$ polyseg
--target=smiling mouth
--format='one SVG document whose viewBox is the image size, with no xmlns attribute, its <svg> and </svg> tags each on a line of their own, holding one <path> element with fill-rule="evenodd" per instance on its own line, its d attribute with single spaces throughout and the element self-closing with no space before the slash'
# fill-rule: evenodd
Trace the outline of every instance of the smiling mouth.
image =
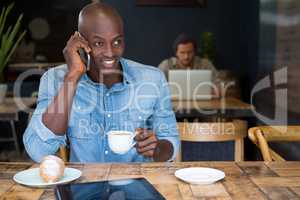
<svg viewBox="0 0 300 200">
<path fill-rule="evenodd" d="M 105 67 L 110 68 L 114 66 L 117 61 L 118 60 L 113 59 L 115 60 L 105 60 L 102 62 Z"/>
</svg>

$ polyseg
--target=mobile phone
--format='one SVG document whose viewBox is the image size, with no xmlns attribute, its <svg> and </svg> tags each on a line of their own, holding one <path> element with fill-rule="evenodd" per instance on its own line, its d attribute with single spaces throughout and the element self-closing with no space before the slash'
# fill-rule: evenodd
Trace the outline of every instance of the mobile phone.
<svg viewBox="0 0 300 200">
<path fill-rule="evenodd" d="M 78 50 L 80 56 L 82 60 L 86 66 L 86 70 L 89 71 L 90 67 L 90 54 L 85 51 L 85 50 L 81 48 L 80 50 L 79 48 L 79 52 Z"/>
<path fill-rule="evenodd" d="M 79 54 L 82 60 L 86 66 L 86 71 L 89 71 L 90 67 L 90 54 L 86 52 L 82 47 L 80 50 L 79 48 Z M 78 33 L 80 37 L 85 38 L 80 34 L 79 30 L 77 33 Z"/>
</svg>

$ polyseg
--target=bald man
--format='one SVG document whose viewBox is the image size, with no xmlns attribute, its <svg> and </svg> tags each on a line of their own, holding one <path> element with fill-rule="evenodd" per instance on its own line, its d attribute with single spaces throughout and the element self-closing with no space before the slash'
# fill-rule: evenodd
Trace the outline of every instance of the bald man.
<svg viewBox="0 0 300 200">
<path fill-rule="evenodd" d="M 27 153 L 35 162 L 40 162 L 43 157 L 50 154 L 55 154 L 61 145 L 68 145 L 70 149 L 70 162 L 131 162 L 166 161 L 174 159 L 178 149 L 179 141 L 175 118 L 169 96 L 168 86 L 163 74 L 159 69 L 128 60 L 122 57 L 125 48 L 123 22 L 116 10 L 106 4 L 94 3 L 88 5 L 81 10 L 78 20 L 78 31 L 73 34 L 68 41 L 63 51 L 66 64 L 49 70 L 41 77 L 37 107 L 25 132 L 23 140 Z M 110 149 L 108 139 L 108 133 L 112 130 L 130 131 L 135 134 L 136 145 L 128 151 L 121 154 Z M 91 59 L 89 71 L 78 52 L 80 48 L 90 55 Z"/>
</svg>

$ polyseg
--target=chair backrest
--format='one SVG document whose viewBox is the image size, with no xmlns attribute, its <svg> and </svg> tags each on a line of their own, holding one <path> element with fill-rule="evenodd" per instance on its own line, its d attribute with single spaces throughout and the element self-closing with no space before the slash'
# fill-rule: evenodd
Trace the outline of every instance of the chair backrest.
<svg viewBox="0 0 300 200">
<path fill-rule="evenodd" d="M 253 127 L 248 130 L 248 136 L 252 142 L 258 146 L 262 154 L 264 162 L 265 161 L 285 161 L 285 159 L 268 146 L 268 142 L 299 142 L 300 140 L 300 126 L 259 126 L 257 127 Z"/>
<path fill-rule="evenodd" d="M 235 141 L 235 160 L 238 161 L 243 159 L 243 139 L 247 134 L 247 122 L 242 120 L 234 120 L 230 122 L 178 122 L 177 125 L 180 136 L 180 141 L 197 142 L 209 142 L 230 141 Z M 176 161 L 181 161 L 181 149 L 180 149 L 176 159 Z"/>
<path fill-rule="evenodd" d="M 231 122 L 190 122 L 192 123 L 186 122 L 181 122 L 177 123 L 179 134 L 180 132 L 180 137 L 181 141 L 202 142 L 226 141 L 229 141 L 241 138 L 244 138 L 247 134 L 247 122 L 242 120 L 235 120 Z"/>
</svg>

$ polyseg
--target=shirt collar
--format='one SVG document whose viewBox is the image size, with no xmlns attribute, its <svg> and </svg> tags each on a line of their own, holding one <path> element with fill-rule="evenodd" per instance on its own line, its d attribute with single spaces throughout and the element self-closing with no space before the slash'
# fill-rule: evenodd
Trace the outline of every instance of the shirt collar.
<svg viewBox="0 0 300 200">
<path fill-rule="evenodd" d="M 120 61 L 123 73 L 123 83 L 125 84 L 132 83 L 134 82 L 134 78 L 129 69 L 128 64 L 124 58 L 121 58 Z"/>
</svg>

